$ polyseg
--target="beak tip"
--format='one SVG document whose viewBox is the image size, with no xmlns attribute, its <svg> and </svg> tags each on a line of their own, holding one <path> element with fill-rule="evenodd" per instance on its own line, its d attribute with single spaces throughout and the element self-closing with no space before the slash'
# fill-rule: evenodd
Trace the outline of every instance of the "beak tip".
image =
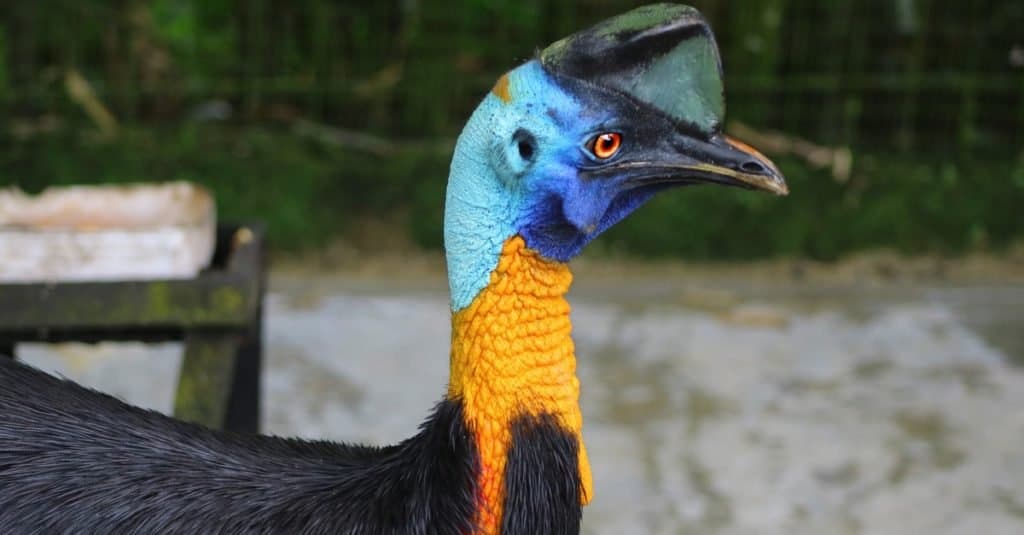
<svg viewBox="0 0 1024 535">
<path fill-rule="evenodd" d="M 756 171 L 749 174 L 741 172 L 733 176 L 753 188 L 769 192 L 779 196 L 785 196 L 789 195 L 789 189 L 782 174 L 776 165 L 772 161 L 750 145 L 732 137 L 725 135 L 720 138 L 731 151 L 745 163 L 739 169 L 746 171 L 743 167 L 747 164 L 751 164 Z"/>
<path fill-rule="evenodd" d="M 739 175 L 737 178 L 751 188 L 773 194 L 780 197 L 786 196 L 790 193 L 788 185 L 782 175 L 777 170 L 773 169 L 768 175 Z"/>
</svg>

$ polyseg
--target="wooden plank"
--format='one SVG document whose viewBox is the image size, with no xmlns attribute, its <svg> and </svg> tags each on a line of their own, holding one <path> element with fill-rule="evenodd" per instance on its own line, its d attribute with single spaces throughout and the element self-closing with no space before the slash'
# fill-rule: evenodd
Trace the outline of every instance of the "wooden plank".
<svg viewBox="0 0 1024 535">
<path fill-rule="evenodd" d="M 261 410 L 261 385 L 263 344 L 262 335 L 262 313 L 259 313 L 237 349 L 235 357 L 234 377 L 231 386 L 231 391 L 224 422 L 224 429 L 244 433 L 259 433 Z"/>
<path fill-rule="evenodd" d="M 235 373 L 236 356 L 243 338 L 236 334 L 194 332 L 186 335 L 186 346 L 174 406 L 174 417 L 214 428 L 221 428 L 225 422 L 232 385 Z"/>
<path fill-rule="evenodd" d="M 234 377 L 224 425 L 225 429 L 239 432 L 258 433 L 261 414 L 261 380 L 263 364 L 263 303 L 259 303 L 237 352 Z M 237 273 L 246 273 L 255 278 L 258 284 L 257 295 L 262 296 L 266 287 L 265 252 L 262 246 L 264 231 L 262 225 L 245 225 L 236 230 L 232 235 L 231 240 L 234 250 L 228 262 L 228 269 Z"/>
<path fill-rule="evenodd" d="M 176 341 L 181 342 L 184 336 L 184 329 L 167 326 L 149 327 L 141 326 L 120 326 L 113 328 L 91 328 L 87 327 L 67 328 L 26 329 L 16 330 L 0 328 L 0 347 L 7 345 L 22 343 L 42 343 L 55 344 L 71 342 L 92 344 L 106 342 L 138 342 L 150 344 Z M 228 327 L 224 329 L 233 329 L 233 327 Z"/>
<path fill-rule="evenodd" d="M 213 269 L 188 280 L 0 284 L 0 355 L 13 354 L 14 343 L 25 341 L 66 341 L 143 340 L 148 341 L 184 339 L 186 348 L 174 407 L 176 417 L 211 427 L 258 433 L 260 410 L 260 380 L 262 365 L 262 298 L 265 286 L 263 227 L 257 224 L 234 227 L 220 226 Z"/>
<path fill-rule="evenodd" d="M 218 233 L 218 269 L 204 273 L 193 279 L 103 282 L 75 282 L 44 284 L 0 284 L 0 339 L 6 333 L 15 333 L 21 336 L 30 333 L 62 332 L 145 329 L 168 327 L 179 329 L 211 327 L 247 327 L 260 305 L 264 262 L 263 229 L 258 223 L 233 227 L 222 226 Z"/>
<path fill-rule="evenodd" d="M 259 305 L 260 297 L 258 281 L 254 278 L 228 273 L 211 273 L 192 280 L 177 280 L 13 285 L 0 285 L 0 331 L 84 328 L 114 328 L 126 326 L 226 327 L 247 325 Z"/>
<path fill-rule="evenodd" d="M 249 282 L 253 308 L 249 312 L 243 329 L 220 332 L 206 330 L 190 331 L 185 336 L 186 348 L 175 401 L 175 417 L 211 427 L 229 429 L 234 431 L 256 433 L 259 429 L 260 407 L 260 385 L 262 366 L 262 298 L 265 281 L 263 241 L 263 228 L 259 225 L 243 225 L 236 228 L 221 228 L 217 240 L 226 250 L 222 273 Z"/>
<path fill-rule="evenodd" d="M 228 241 L 230 251 L 226 267 L 228 272 L 243 274 L 259 278 L 263 276 L 265 271 L 264 230 L 263 226 L 259 224 L 245 224 L 229 230 L 230 236 L 224 236 Z"/>
</svg>

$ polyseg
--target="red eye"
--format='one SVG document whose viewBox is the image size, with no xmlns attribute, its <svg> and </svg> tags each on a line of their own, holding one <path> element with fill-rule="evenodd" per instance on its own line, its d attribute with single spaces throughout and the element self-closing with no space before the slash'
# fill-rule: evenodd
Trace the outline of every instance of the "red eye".
<svg viewBox="0 0 1024 535">
<path fill-rule="evenodd" d="M 616 154 L 621 146 L 622 138 L 621 134 L 612 132 L 599 134 L 591 139 L 588 145 L 589 150 L 599 159 L 606 159 L 610 158 Z"/>
</svg>

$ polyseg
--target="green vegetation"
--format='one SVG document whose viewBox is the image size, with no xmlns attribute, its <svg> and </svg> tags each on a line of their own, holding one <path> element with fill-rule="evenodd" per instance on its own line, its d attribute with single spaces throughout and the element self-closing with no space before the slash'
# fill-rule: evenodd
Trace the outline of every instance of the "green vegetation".
<svg viewBox="0 0 1024 535">
<path fill-rule="evenodd" d="M 35 191 L 52 184 L 192 179 L 214 190 L 222 219 L 265 219 L 273 246 L 288 250 L 319 246 L 353 232 L 366 217 L 406 230 L 395 242 L 440 246 L 443 193 L 451 144 L 465 118 L 500 73 L 541 46 L 597 20 L 636 5 L 624 0 L 587 0 L 576 3 L 547 0 L 366 3 L 336 0 L 42 0 L 0 6 L 0 182 Z M 903 251 L 952 253 L 1001 247 L 1024 236 L 1024 47 L 1018 32 L 1024 25 L 1024 2 L 1000 0 L 981 7 L 951 0 L 767 0 L 754 5 L 694 0 L 716 27 L 725 62 L 729 118 L 826 149 L 848 150 L 853 159 L 849 174 L 811 165 L 805 150 L 798 156 L 768 152 L 785 172 L 793 193 L 787 198 L 699 188 L 660 198 L 600 240 L 597 248 L 617 253 L 732 260 L 784 254 L 829 259 L 850 251 L 889 246 Z M 96 116 L 97 104 L 116 120 L 112 127 Z M 88 84 L 85 93 L 72 82 L 76 74 Z"/>
<path fill-rule="evenodd" d="M 908 252 L 954 252 L 1002 246 L 1024 235 L 1024 218 L 1018 215 L 1024 203 L 1024 157 L 1013 161 L 980 153 L 946 156 L 859 152 L 849 179 L 842 184 L 827 170 L 816 170 L 794 157 L 778 158 L 794 193 L 784 199 L 742 191 L 724 192 L 717 188 L 695 188 L 659 198 L 609 233 L 597 246 L 618 253 L 708 259 L 739 259 L 784 254 L 829 259 L 848 251 L 889 246 Z M 279 248 L 294 249 L 320 245 L 342 235 L 364 216 L 391 222 L 422 247 L 440 247 L 442 208 L 450 145 L 399 148 L 385 156 L 345 150 L 277 128 L 190 126 L 177 129 L 152 128 L 123 131 L 116 141 L 100 142 L 79 136 L 43 136 L 0 151 L 4 171 L 12 173 L 26 189 L 37 190 L 52 184 L 149 180 L 193 180 L 209 187 L 216 194 L 222 219 L 258 218 L 268 221 L 271 240 Z"/>
</svg>

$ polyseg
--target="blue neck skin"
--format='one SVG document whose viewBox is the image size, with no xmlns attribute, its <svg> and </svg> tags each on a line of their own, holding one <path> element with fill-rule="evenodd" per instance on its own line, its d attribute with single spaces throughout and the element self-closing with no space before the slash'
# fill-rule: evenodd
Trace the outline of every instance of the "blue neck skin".
<svg viewBox="0 0 1024 535">
<path fill-rule="evenodd" d="M 565 262 L 579 253 L 583 246 L 653 195 L 656 189 L 624 191 L 617 181 L 581 180 L 578 168 L 586 164 L 582 146 L 594 133 L 615 129 L 620 119 L 599 96 L 577 96 L 557 83 L 536 61 L 530 61 L 508 73 L 508 100 L 490 92 L 470 118 L 458 140 L 450 168 L 444 221 L 445 241 L 452 310 L 456 312 L 468 306 L 489 281 L 505 241 L 519 233 L 529 247 L 548 259 Z M 530 151 L 522 151 L 523 132 L 529 133 Z"/>
<path fill-rule="evenodd" d="M 504 242 L 515 234 L 514 216 L 521 202 L 521 196 L 507 190 L 500 182 L 490 160 L 489 153 L 493 151 L 489 125 L 501 116 L 502 101 L 493 94 L 488 94 L 472 116 L 458 139 L 451 164 L 446 196 L 444 220 L 444 240 L 450 289 L 450 304 L 453 312 L 466 308 L 488 283 L 490 274 L 496 265 Z"/>
</svg>

